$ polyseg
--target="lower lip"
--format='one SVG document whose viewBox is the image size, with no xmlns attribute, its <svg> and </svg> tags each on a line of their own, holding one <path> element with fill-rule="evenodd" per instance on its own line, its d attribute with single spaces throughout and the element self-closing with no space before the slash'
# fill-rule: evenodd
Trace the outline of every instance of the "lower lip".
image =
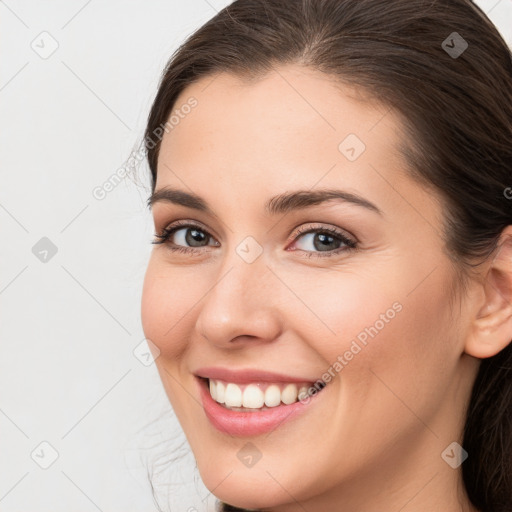
<svg viewBox="0 0 512 512">
<path fill-rule="evenodd" d="M 310 397 L 309 403 L 303 403 L 299 401 L 289 405 L 282 405 L 257 412 L 243 412 L 233 411 L 221 405 L 212 398 L 209 391 L 207 382 L 202 379 L 198 379 L 201 397 L 202 402 L 206 416 L 215 428 L 224 433 L 234 436 L 254 436 L 270 432 L 292 419 L 303 413 L 311 407 L 313 402 L 317 400 L 318 393 Z"/>
</svg>

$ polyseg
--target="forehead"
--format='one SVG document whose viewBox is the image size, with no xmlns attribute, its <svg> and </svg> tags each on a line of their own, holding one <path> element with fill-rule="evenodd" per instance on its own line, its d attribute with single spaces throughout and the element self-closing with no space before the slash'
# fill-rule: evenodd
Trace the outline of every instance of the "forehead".
<svg viewBox="0 0 512 512">
<path fill-rule="evenodd" d="M 398 144 L 403 138 L 400 131 L 401 126 L 395 114 L 387 107 L 372 99 L 360 89 L 344 84 L 325 74 L 295 65 L 277 67 L 262 77 L 250 80 L 228 73 L 207 76 L 183 90 L 174 105 L 172 123 L 168 123 L 169 129 L 164 135 L 160 150 L 160 160 L 177 163 L 208 159 L 213 163 L 223 159 L 226 165 L 237 165 L 240 170 L 252 164 L 269 170 L 270 160 L 282 167 L 284 160 L 292 164 L 309 160 L 315 154 L 319 166 L 326 158 L 349 167 L 356 167 L 347 157 L 353 157 L 342 142 L 357 144 L 355 152 L 377 153 L 388 160 L 393 159 L 395 164 L 402 163 L 397 150 Z M 195 101 L 195 107 L 191 110 L 186 104 Z M 349 153 L 343 154 L 345 148 Z"/>
<path fill-rule="evenodd" d="M 399 124 L 388 108 L 373 99 L 360 88 L 338 82 L 331 76 L 294 64 L 277 68 L 261 77 L 250 79 L 227 73 L 204 77 L 184 90 L 177 99 L 174 109 L 178 109 L 194 96 L 198 104 L 189 117 L 189 121 L 179 125 L 189 125 L 202 134 L 213 134 L 221 128 L 234 134 L 242 130 L 242 135 L 251 134 L 257 139 L 265 132 L 289 131 L 306 133 L 316 139 L 322 139 L 336 133 L 340 136 L 346 131 L 358 132 L 361 137 L 381 120 L 383 116 L 387 117 L 388 124 Z M 176 126 L 175 135 L 182 131 Z"/>
<path fill-rule="evenodd" d="M 174 121 L 163 137 L 159 154 L 156 190 L 166 186 L 188 189 L 206 198 L 218 208 L 235 213 L 240 207 L 261 209 L 266 198 L 292 189 L 341 188 L 364 195 L 384 211 L 394 210 L 397 215 L 411 215 L 411 210 L 423 211 L 422 216 L 433 216 L 440 205 L 436 194 L 415 182 L 409 175 L 407 163 L 399 149 L 405 141 L 399 115 L 395 111 L 371 98 L 360 89 L 340 82 L 320 72 L 295 65 L 278 67 L 258 79 L 247 80 L 227 72 L 205 77 L 183 90 L 173 108 Z M 195 106 L 191 109 L 183 107 L 192 100 Z M 437 215 L 432 222 L 440 220 Z"/>
</svg>

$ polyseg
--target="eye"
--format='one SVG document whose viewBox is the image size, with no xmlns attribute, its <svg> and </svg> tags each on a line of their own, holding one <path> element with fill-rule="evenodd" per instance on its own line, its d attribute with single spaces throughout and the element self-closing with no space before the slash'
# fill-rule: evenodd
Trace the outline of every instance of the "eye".
<svg viewBox="0 0 512 512">
<path fill-rule="evenodd" d="M 169 249 L 184 252 L 195 252 L 195 249 L 208 246 L 209 239 L 214 240 L 212 236 L 200 226 L 191 223 L 183 222 L 178 222 L 173 225 L 163 229 L 161 234 L 155 234 L 156 240 L 152 241 L 153 244 L 168 244 Z M 219 246 L 218 241 L 212 245 Z"/>
<path fill-rule="evenodd" d="M 346 251 L 356 249 L 358 245 L 356 241 L 349 238 L 342 232 L 336 228 L 328 227 L 316 227 L 306 226 L 298 229 L 294 234 L 294 250 L 298 249 L 309 253 L 307 257 L 313 256 L 318 257 L 331 256 Z M 315 254 L 317 253 L 325 253 L 323 254 Z"/>
<path fill-rule="evenodd" d="M 322 226 L 316 227 L 309 225 L 296 230 L 292 238 L 294 242 L 293 251 L 298 249 L 300 253 L 305 253 L 304 257 L 327 257 L 358 248 L 358 242 L 350 238 L 341 231 L 335 228 Z M 210 246 L 221 246 L 202 226 L 185 221 L 179 221 L 164 229 L 161 234 L 155 234 L 156 240 L 152 241 L 153 244 L 166 244 L 170 250 L 186 253 L 197 254 L 202 253 L 198 249 Z M 213 244 L 208 243 L 213 239 Z"/>
</svg>

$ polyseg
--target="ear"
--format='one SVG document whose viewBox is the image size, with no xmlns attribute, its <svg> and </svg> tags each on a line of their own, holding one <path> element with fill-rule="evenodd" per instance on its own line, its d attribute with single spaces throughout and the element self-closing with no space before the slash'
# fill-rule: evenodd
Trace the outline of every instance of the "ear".
<svg viewBox="0 0 512 512">
<path fill-rule="evenodd" d="M 482 292 L 483 299 L 477 308 L 477 312 L 473 319 L 465 346 L 466 353 L 477 358 L 487 358 L 495 355 L 511 343 L 512 337 L 512 225 L 508 225 L 502 232 L 493 259 L 488 265 L 482 283 Z"/>
</svg>

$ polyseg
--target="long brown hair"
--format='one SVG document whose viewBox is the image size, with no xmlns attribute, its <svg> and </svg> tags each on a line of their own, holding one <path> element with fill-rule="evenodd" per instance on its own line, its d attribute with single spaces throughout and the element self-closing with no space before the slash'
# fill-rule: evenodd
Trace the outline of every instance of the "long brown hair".
<svg viewBox="0 0 512 512">
<path fill-rule="evenodd" d="M 512 58 L 510 50 L 496 28 L 471 0 L 237 0 L 221 11 L 187 39 L 171 58 L 163 74 L 148 120 L 144 136 L 154 192 L 162 129 L 168 120 L 179 94 L 189 85 L 201 78 L 219 72 L 228 72 L 255 79 L 282 63 L 297 63 L 323 72 L 345 83 L 357 86 L 400 114 L 408 137 L 401 149 L 409 164 L 411 177 L 437 191 L 446 203 L 443 231 L 447 250 L 460 272 L 462 284 L 474 266 L 493 255 L 501 231 L 512 222 L 512 202 L 504 192 L 512 183 Z M 512 508 L 512 348 L 511 343 L 496 356 L 482 360 L 468 408 L 462 444 L 470 456 L 462 465 L 464 483 L 471 502 L 482 512 L 510 512 Z M 224 510 L 241 510 L 224 504 Z"/>
</svg>

